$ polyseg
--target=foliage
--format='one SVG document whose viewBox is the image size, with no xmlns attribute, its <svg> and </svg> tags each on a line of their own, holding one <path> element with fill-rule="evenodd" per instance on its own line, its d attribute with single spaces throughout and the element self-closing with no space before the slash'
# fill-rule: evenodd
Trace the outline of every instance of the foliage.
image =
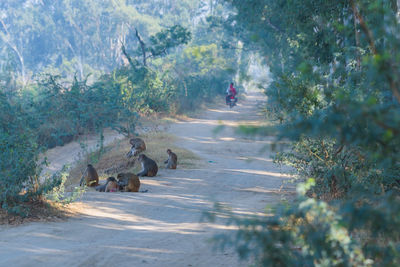
<svg viewBox="0 0 400 267">
<path fill-rule="evenodd" d="M 239 228 L 234 239 L 225 234 L 221 244 L 233 244 L 238 250 L 239 255 L 253 255 L 262 266 L 397 266 L 399 262 L 399 238 L 398 227 L 400 137 L 398 130 L 400 123 L 400 47 L 398 1 L 386 0 L 314 1 L 226 0 L 235 11 L 225 21 L 236 28 L 234 32 L 247 48 L 252 49 L 270 69 L 272 81 L 268 87 L 261 84 L 268 96 L 267 108 L 270 116 L 276 120 L 280 138 L 293 141 L 292 149 L 278 154 L 275 161 L 293 166 L 300 181 L 315 178 L 315 186 L 308 190 L 307 195 L 315 198 L 305 198 L 303 193 L 298 200 L 286 206 L 278 206 L 271 217 L 234 220 Z M 317 199 L 330 199 L 328 203 Z"/>
<path fill-rule="evenodd" d="M 135 118 L 135 112 L 125 108 L 126 101 L 117 87 L 111 88 L 107 90 L 103 87 L 95 85 L 91 86 L 87 85 L 87 81 L 78 81 L 76 77 L 71 84 L 62 83 L 60 77 L 48 75 L 42 78 L 35 89 L 37 95 L 33 98 L 25 100 L 30 113 L 35 115 L 32 128 L 37 129 L 39 144 L 44 146 L 51 147 L 69 142 L 76 136 L 81 134 L 93 132 L 99 132 L 106 127 L 115 127 L 124 116 Z"/>
<path fill-rule="evenodd" d="M 22 131 L 17 129 L 24 123 L 22 114 L 17 109 L 12 107 L 4 94 L 0 94 L 1 125 L 0 132 L 0 147 L 1 159 L 0 163 L 1 167 L 0 194 L 0 202 L 3 208 L 11 207 L 18 200 L 20 191 L 24 188 L 24 184 L 32 177 L 36 176 L 37 149 L 35 147 L 31 133 Z"/>
<path fill-rule="evenodd" d="M 176 65 L 174 70 L 183 81 L 180 88 L 181 105 L 181 109 L 191 109 L 199 104 L 204 99 L 209 100 L 216 94 L 223 94 L 236 71 L 236 70 L 229 65 L 236 59 L 227 59 L 223 57 L 215 44 L 211 44 L 209 45 L 196 45 L 186 48 L 180 56 L 176 60 Z M 181 76 L 182 73 L 186 73 L 184 77 Z"/>
<path fill-rule="evenodd" d="M 147 114 L 155 112 L 159 112 L 168 111 L 168 103 L 171 90 L 166 82 L 162 80 L 161 74 L 148 68 L 140 66 L 134 69 L 130 68 L 122 68 L 109 75 L 104 75 L 101 82 L 94 85 L 101 87 L 110 85 L 114 87 L 120 94 L 122 106 L 128 110 L 135 111 L 141 114 Z M 102 88 L 106 91 L 106 87 Z M 131 116 L 128 115 L 127 118 Z"/>
<path fill-rule="evenodd" d="M 51 178 L 47 180 L 47 182 L 58 181 L 58 185 L 53 187 L 51 191 L 47 192 L 45 195 L 47 199 L 60 203 L 64 205 L 69 204 L 82 196 L 85 191 L 86 188 L 79 187 L 75 187 L 72 192 L 65 192 L 65 185 L 68 178 L 68 173 L 66 168 L 62 168 L 64 169 L 59 172 L 55 173 Z"/>
<path fill-rule="evenodd" d="M 290 204 L 281 204 L 274 208 L 272 215 L 250 218 L 235 217 L 230 212 L 219 207 L 215 213 L 209 214 L 209 218 L 213 220 L 222 215 L 230 217 L 229 223 L 240 228 L 233 234 L 223 234 L 213 237 L 220 248 L 231 246 L 235 247 L 241 259 L 252 259 L 258 266 L 397 266 L 400 261 L 399 247 L 392 241 L 400 241 L 399 198 L 390 193 L 379 199 L 379 204 L 371 205 L 363 198 L 359 198 L 343 203 L 331 204 L 311 198 L 306 197 L 305 194 L 315 182 L 311 178 L 307 183 L 298 185 L 298 198 Z"/>
<path fill-rule="evenodd" d="M 372 165 L 372 162 L 367 162 L 365 156 L 361 153 L 357 147 L 353 148 L 346 146 L 342 146 L 338 148 L 333 140 L 321 139 L 302 138 L 300 141 L 294 143 L 289 152 L 278 152 L 275 158 L 275 162 L 294 167 L 300 180 L 306 177 L 311 177 L 315 179 L 317 185 L 312 189 L 316 196 L 320 198 L 338 198 L 345 197 L 352 191 L 351 189 L 359 190 L 363 187 L 363 191 L 375 194 L 379 194 L 384 192 L 389 188 L 396 186 L 397 182 L 394 176 L 388 176 L 382 175 L 375 170 L 368 170 L 364 167 L 367 163 Z M 384 183 L 388 188 L 383 187 Z"/>
<path fill-rule="evenodd" d="M 26 202 L 31 202 L 37 200 L 46 192 L 56 185 L 57 181 L 46 184 L 40 183 L 39 176 L 41 169 L 41 165 L 39 158 L 40 149 L 36 142 L 34 134 L 29 127 L 30 120 L 30 116 L 23 112 L 18 104 L 11 105 L 4 94 L 0 93 L 0 183 L 0 200 L 1 208 L 11 213 L 25 215 L 30 212 L 24 209 L 20 204 Z"/>
<path fill-rule="evenodd" d="M 167 53 L 167 50 L 182 44 L 186 44 L 190 41 L 191 37 L 191 32 L 185 28 L 179 25 L 173 25 L 175 26 L 163 30 L 150 37 L 150 41 L 152 45 L 150 49 L 151 53 L 153 57 Z"/>
<path fill-rule="evenodd" d="M 267 91 L 269 102 L 268 107 L 274 117 L 285 124 L 281 127 L 281 137 L 286 137 L 299 142 L 291 153 L 279 155 L 287 162 L 306 162 L 307 167 L 294 164 L 299 170 L 302 178 L 311 177 L 321 177 L 321 184 L 327 185 L 325 192 L 335 191 L 332 184 L 332 176 L 336 177 L 338 183 L 346 184 L 346 192 L 356 183 L 369 186 L 374 185 L 372 191 L 379 192 L 381 188 L 388 190 L 398 186 L 399 154 L 398 145 L 400 141 L 396 127 L 400 121 L 399 90 L 398 76 L 399 41 L 398 30 L 397 7 L 393 1 L 342 1 L 336 2 L 294 1 L 288 2 L 263 0 L 265 1 L 229 1 L 239 12 L 234 16 L 240 27 L 246 28 L 243 40 L 261 48 L 273 75 L 273 81 Z M 251 15 L 252 10 L 262 10 Z M 307 147 L 311 144 L 312 151 Z"/>
</svg>

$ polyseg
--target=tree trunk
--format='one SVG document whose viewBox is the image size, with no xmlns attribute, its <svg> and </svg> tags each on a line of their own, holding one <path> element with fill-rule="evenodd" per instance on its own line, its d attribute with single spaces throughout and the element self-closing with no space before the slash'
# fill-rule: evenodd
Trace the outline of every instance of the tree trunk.
<svg viewBox="0 0 400 267">
<path fill-rule="evenodd" d="M 5 33 L 4 35 L 0 35 L 5 43 L 15 52 L 20 62 L 21 66 L 21 73 L 24 87 L 26 85 L 27 81 L 25 67 L 24 63 L 24 59 L 21 51 L 18 49 L 16 44 L 11 42 L 11 36 L 6 25 L 3 20 L 0 19 L 0 23 L 1 23 L 4 29 Z"/>
<path fill-rule="evenodd" d="M 145 44 L 142 39 L 139 33 L 138 32 L 137 28 L 135 28 L 135 34 L 140 44 L 142 52 L 143 58 L 143 65 L 146 66 L 147 66 L 146 57 L 146 49 Z"/>
<path fill-rule="evenodd" d="M 357 52 L 356 50 L 357 58 L 357 69 L 360 70 L 361 68 L 361 62 L 359 49 L 360 47 L 360 36 L 359 32 L 357 28 L 357 19 L 354 8 L 353 9 L 353 14 L 354 28 L 355 36 L 356 46 Z"/>
</svg>

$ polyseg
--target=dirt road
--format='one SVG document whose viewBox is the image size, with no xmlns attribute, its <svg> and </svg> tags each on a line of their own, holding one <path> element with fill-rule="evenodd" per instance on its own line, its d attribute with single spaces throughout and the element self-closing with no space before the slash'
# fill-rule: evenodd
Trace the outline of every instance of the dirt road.
<svg viewBox="0 0 400 267">
<path fill-rule="evenodd" d="M 240 124 L 258 124 L 261 118 L 257 111 L 257 103 L 264 100 L 260 93 L 252 93 L 233 110 L 223 105 L 217 109 L 208 109 L 197 117 L 172 124 L 169 131 L 178 136 L 178 145 L 196 153 L 201 159 L 198 169 L 185 169 L 169 170 L 161 169 L 156 178 L 142 178 L 142 189 L 149 189 L 148 193 L 100 193 L 91 191 L 86 193 L 83 200 L 88 207 L 82 216 L 64 222 L 32 223 L 16 227 L 0 226 L 0 266 L 208 266 L 245 266 L 247 263 L 240 263 L 233 251 L 215 252 L 207 241 L 215 232 L 228 231 L 222 222 L 213 223 L 199 222 L 203 211 L 210 209 L 216 200 L 232 207 L 233 211 L 238 214 L 259 214 L 266 206 L 278 200 L 281 195 L 279 189 L 286 178 L 272 162 L 268 151 L 259 154 L 262 147 L 270 143 L 268 138 L 255 141 L 235 136 L 233 129 Z M 215 135 L 215 128 L 222 123 L 228 126 Z"/>
</svg>

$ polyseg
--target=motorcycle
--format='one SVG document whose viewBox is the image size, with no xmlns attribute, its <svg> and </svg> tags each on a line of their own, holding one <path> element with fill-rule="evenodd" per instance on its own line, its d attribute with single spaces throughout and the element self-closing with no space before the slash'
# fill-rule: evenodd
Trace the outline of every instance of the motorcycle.
<svg viewBox="0 0 400 267">
<path fill-rule="evenodd" d="M 231 108 L 235 106 L 238 99 L 236 97 L 232 96 L 229 97 L 229 102 L 227 103 L 230 107 Z"/>
</svg>

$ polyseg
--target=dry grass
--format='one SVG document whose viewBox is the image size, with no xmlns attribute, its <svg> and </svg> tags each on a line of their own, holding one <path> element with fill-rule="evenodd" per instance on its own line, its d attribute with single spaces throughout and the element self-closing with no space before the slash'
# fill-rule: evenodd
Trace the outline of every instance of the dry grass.
<svg viewBox="0 0 400 267">
<path fill-rule="evenodd" d="M 125 139 L 121 140 L 118 140 L 105 147 L 104 152 L 100 155 L 96 152 L 90 153 L 87 158 L 80 161 L 71 170 L 67 185 L 71 185 L 79 183 L 82 173 L 85 169 L 87 162 L 90 162 L 96 169 L 99 175 L 100 180 L 104 180 L 110 176 L 117 176 L 117 173 L 124 172 L 132 172 L 136 173 L 140 171 L 141 167 L 136 161 L 133 166 L 132 163 L 133 159 L 129 160 L 126 158 L 126 154 L 130 149 L 129 139 Z M 180 148 L 175 145 L 176 137 L 164 132 L 153 132 L 138 136 L 145 141 L 147 150 L 143 153 L 147 156 L 156 161 L 160 169 L 164 168 L 164 161 L 168 158 L 166 151 L 169 147 L 178 157 L 178 168 L 182 169 L 193 168 L 198 164 L 198 157 L 190 151 Z"/>
</svg>

